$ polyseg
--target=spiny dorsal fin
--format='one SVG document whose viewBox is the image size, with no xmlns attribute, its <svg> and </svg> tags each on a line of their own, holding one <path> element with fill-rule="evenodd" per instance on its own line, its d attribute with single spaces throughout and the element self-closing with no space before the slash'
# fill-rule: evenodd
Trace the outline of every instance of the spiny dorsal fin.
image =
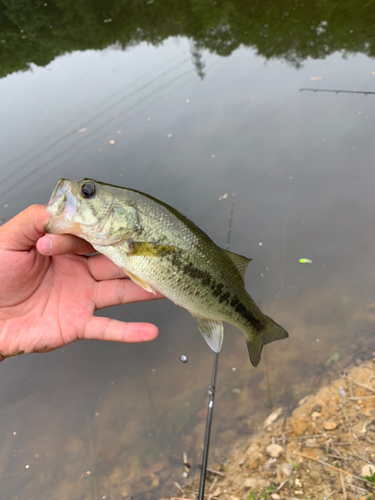
<svg viewBox="0 0 375 500">
<path fill-rule="evenodd" d="M 225 252 L 232 261 L 240 273 L 242 277 L 243 278 L 244 278 L 247 267 L 249 263 L 252 259 L 250 259 L 241 255 L 231 252 L 227 250 L 224 250 Z"/>
<path fill-rule="evenodd" d="M 192 314 L 197 323 L 197 325 L 204 339 L 211 349 L 216 353 L 220 351 L 222 346 L 223 340 L 223 325 L 221 321 L 216 321 L 209 319 L 199 317 Z"/>
</svg>

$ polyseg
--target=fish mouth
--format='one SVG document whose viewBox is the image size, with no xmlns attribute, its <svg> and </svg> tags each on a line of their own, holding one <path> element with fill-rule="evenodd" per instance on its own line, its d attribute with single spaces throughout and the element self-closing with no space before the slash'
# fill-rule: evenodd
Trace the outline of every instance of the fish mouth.
<svg viewBox="0 0 375 500">
<path fill-rule="evenodd" d="M 48 233 L 57 234 L 68 233 L 75 233 L 73 218 L 77 210 L 78 200 L 71 190 L 71 181 L 64 179 L 60 179 L 53 192 L 47 206 L 47 210 L 51 215 L 51 217 L 45 228 Z"/>
<path fill-rule="evenodd" d="M 102 231 L 108 219 L 111 215 L 114 207 L 114 201 L 102 221 L 96 221 L 92 224 L 87 224 L 80 220 L 79 211 L 82 203 L 79 196 L 77 188 L 84 181 L 71 181 L 67 179 L 60 179 L 57 184 L 52 194 L 47 206 L 47 212 L 51 215 L 50 219 L 45 227 L 46 232 L 50 234 L 71 234 L 85 239 L 91 243 L 95 243 L 103 245 L 110 244 L 106 242 L 106 234 Z"/>
</svg>

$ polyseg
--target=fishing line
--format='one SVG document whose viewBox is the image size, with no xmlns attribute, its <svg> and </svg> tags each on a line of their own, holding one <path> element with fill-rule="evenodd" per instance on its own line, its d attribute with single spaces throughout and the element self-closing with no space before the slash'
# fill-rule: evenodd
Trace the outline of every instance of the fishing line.
<svg viewBox="0 0 375 500">
<path fill-rule="evenodd" d="M 284 273 L 285 269 L 286 243 L 286 229 L 287 223 L 291 214 L 292 209 L 293 191 L 293 185 L 290 183 L 288 208 L 285 214 L 282 229 L 282 249 L 280 269 L 280 287 L 278 293 L 274 296 L 274 300 L 270 309 L 270 315 L 272 318 L 274 308 L 278 301 L 284 289 Z M 265 371 L 266 379 L 267 392 L 270 409 L 272 412 L 273 408 L 273 404 L 271 384 L 269 364 L 268 361 L 267 350 L 264 350 Z M 292 177 L 290 175 L 289 180 L 292 181 Z"/>
<path fill-rule="evenodd" d="M 359 91 L 355 90 L 327 89 L 304 88 L 302 88 L 298 90 L 301 91 L 310 91 L 315 93 L 315 92 L 336 93 L 336 94 L 343 93 L 356 94 L 371 95 L 375 94 L 375 92 L 371 91 Z"/>
<path fill-rule="evenodd" d="M 215 353 L 212 372 L 211 383 L 208 389 L 209 398 L 208 405 L 208 410 L 206 423 L 206 427 L 202 460 L 202 464 L 200 480 L 198 500 L 203 500 L 204 494 L 207 466 L 211 430 L 213 413 L 215 392 L 219 353 Z M 229 220 L 226 246 L 226 250 L 229 250 L 233 216 L 235 196 L 233 193 L 232 195 Z"/>
</svg>

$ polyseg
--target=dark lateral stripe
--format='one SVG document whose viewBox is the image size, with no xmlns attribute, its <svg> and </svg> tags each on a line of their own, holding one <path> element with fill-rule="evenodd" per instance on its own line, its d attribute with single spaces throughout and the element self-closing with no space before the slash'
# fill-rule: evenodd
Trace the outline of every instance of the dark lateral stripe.
<svg viewBox="0 0 375 500">
<path fill-rule="evenodd" d="M 171 263 L 186 275 L 187 275 L 194 279 L 200 280 L 203 286 L 210 288 L 214 297 L 218 297 L 220 304 L 225 302 L 226 304 L 230 306 L 242 317 L 252 325 L 255 330 L 260 331 L 263 329 L 262 323 L 252 315 L 251 311 L 245 307 L 245 305 L 235 296 L 231 298 L 229 291 L 224 291 L 224 283 L 216 283 L 215 279 L 206 271 L 201 270 L 195 267 L 190 263 L 183 265 L 177 254 L 174 254 L 171 259 Z"/>
<path fill-rule="evenodd" d="M 253 316 L 251 312 L 236 298 L 238 297 L 235 297 L 231 299 L 231 306 L 235 308 L 235 311 L 241 315 L 244 318 L 259 332 L 263 330 L 263 326 L 261 322 Z"/>
</svg>

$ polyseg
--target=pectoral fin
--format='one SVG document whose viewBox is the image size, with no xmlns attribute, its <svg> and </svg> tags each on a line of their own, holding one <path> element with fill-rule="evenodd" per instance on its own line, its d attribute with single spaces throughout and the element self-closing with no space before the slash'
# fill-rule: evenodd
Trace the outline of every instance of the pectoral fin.
<svg viewBox="0 0 375 500">
<path fill-rule="evenodd" d="M 231 252 L 227 251 L 229 250 L 224 250 L 225 252 L 232 261 L 240 273 L 242 277 L 243 278 L 244 278 L 247 267 L 249 263 L 252 259 L 250 259 L 241 255 Z"/>
<path fill-rule="evenodd" d="M 132 256 L 155 257 L 161 257 L 175 253 L 181 250 L 176 247 L 155 242 L 139 242 L 131 240 L 128 240 L 128 249 L 127 255 Z"/>
<path fill-rule="evenodd" d="M 220 351 L 222 346 L 223 340 L 223 323 L 220 321 L 216 321 L 209 319 L 199 317 L 192 314 L 197 323 L 197 325 L 204 339 L 210 348 L 216 353 Z"/>
<path fill-rule="evenodd" d="M 132 281 L 147 291 L 151 293 L 156 294 L 155 290 L 147 283 L 141 279 L 136 276 L 132 273 L 128 271 L 126 271 L 126 273 Z"/>
</svg>

